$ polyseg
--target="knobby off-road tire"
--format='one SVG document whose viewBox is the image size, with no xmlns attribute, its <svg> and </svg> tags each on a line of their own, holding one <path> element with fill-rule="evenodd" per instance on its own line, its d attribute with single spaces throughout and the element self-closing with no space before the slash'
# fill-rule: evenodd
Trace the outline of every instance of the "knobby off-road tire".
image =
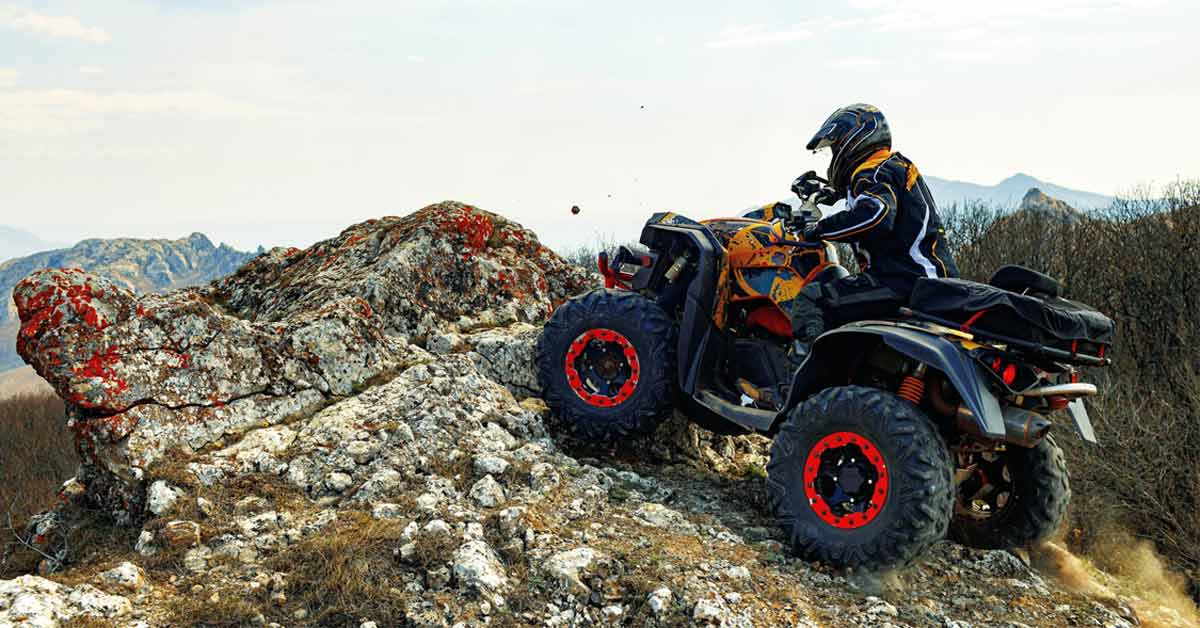
<svg viewBox="0 0 1200 628">
<path fill-rule="evenodd" d="M 657 304 L 633 292 L 608 289 L 597 289 L 572 299 L 560 307 L 545 326 L 539 338 L 536 356 L 539 383 L 545 401 L 575 436 L 585 440 L 607 443 L 653 432 L 671 410 L 674 391 L 677 331 L 674 324 Z M 635 352 L 627 357 L 621 373 L 632 376 L 620 381 L 636 380 L 632 387 L 623 387 L 610 395 L 596 394 L 582 370 L 570 371 L 586 354 L 567 363 L 573 351 L 592 351 L 588 344 Z"/>
<path fill-rule="evenodd" d="M 1065 516 L 1070 497 L 1069 475 L 1063 453 L 1051 437 L 1048 436 L 1032 448 L 1022 448 L 1011 445 L 1002 455 L 1008 471 L 1012 494 L 1005 505 L 989 517 L 980 519 L 956 512 L 950 527 L 950 538 L 965 546 L 983 549 L 1007 549 L 1027 546 L 1046 539 L 1056 532 Z"/>
<path fill-rule="evenodd" d="M 804 559 L 840 568 L 858 568 L 874 571 L 907 565 L 945 536 L 954 505 L 953 464 L 944 441 L 931 421 L 915 406 L 887 391 L 857 386 L 847 386 L 824 390 L 791 411 L 774 440 L 768 466 L 768 491 L 775 516 L 790 538 L 793 552 Z M 821 460 L 821 468 L 830 463 L 828 456 L 842 457 L 847 451 L 864 453 L 872 462 L 876 484 L 886 479 L 886 493 L 881 500 L 875 492 L 861 514 L 835 518 L 824 497 L 819 497 L 827 475 L 806 483 L 805 469 L 814 470 L 814 461 Z M 829 448 L 848 438 L 862 444 L 858 450 Z"/>
</svg>

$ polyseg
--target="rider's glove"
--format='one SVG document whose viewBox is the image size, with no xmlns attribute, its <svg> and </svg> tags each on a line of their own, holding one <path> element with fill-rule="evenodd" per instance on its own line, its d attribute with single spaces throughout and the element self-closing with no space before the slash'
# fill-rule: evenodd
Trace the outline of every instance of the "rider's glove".
<svg viewBox="0 0 1200 628">
<path fill-rule="evenodd" d="M 816 192 L 821 189 L 822 183 L 815 179 L 816 171 L 809 171 L 794 180 L 791 187 L 792 192 L 798 196 L 803 198 Z"/>
<path fill-rule="evenodd" d="M 815 197 L 814 202 L 820 205 L 834 205 L 839 199 L 836 190 L 830 187 L 822 187 Z"/>
<path fill-rule="evenodd" d="M 817 242 L 821 240 L 822 232 L 818 221 L 813 221 L 805 226 L 803 233 L 803 240 L 810 242 Z"/>
</svg>

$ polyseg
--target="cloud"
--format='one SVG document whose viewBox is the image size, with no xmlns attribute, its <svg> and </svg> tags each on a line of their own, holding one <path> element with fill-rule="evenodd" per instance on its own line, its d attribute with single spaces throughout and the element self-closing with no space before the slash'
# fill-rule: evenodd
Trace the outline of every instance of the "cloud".
<svg viewBox="0 0 1200 628">
<path fill-rule="evenodd" d="M 705 43 L 706 48 L 741 48 L 767 46 L 788 43 L 810 39 L 813 35 L 812 31 L 805 28 L 797 27 L 778 29 L 772 29 L 764 25 L 738 25 L 727 27 L 718 34 L 716 38 Z"/>
<path fill-rule="evenodd" d="M 1006 0 L 1002 2 L 962 2 L 958 0 L 848 0 L 851 7 L 870 14 L 864 17 L 867 27 L 877 32 L 956 31 L 1002 26 L 1019 27 L 1035 21 L 1054 20 L 1077 20 L 1101 13 L 1109 14 L 1153 8 L 1163 5 L 1166 0 Z"/>
<path fill-rule="evenodd" d="M 6 68 L 0 68 L 0 88 L 7 87 L 11 87 L 15 85 L 20 75 L 20 72 L 14 69 Z"/>
<path fill-rule="evenodd" d="M 96 75 L 103 74 L 105 70 L 101 67 L 93 66 L 80 66 L 77 71 L 82 74 Z"/>
<path fill-rule="evenodd" d="M 1028 33 L 1047 28 L 1060 28 L 1064 24 L 1152 9 L 1163 5 L 1166 0 L 1005 0 L 1001 2 L 963 2 L 959 0 L 848 0 L 849 7 L 859 10 L 862 30 L 887 35 L 920 39 L 936 60 L 949 63 L 975 65 L 990 63 L 1011 63 L 1028 56 L 1040 43 Z"/>
<path fill-rule="evenodd" d="M 6 113 L 0 120 L 0 132 L 28 134 L 60 134 L 86 131 L 102 126 L 108 119 L 156 116 L 172 116 L 196 119 L 256 119 L 289 115 L 285 112 L 266 109 L 208 92 L 186 91 L 141 92 L 119 91 L 108 92 L 61 89 L 0 92 L 0 110 Z"/>
<path fill-rule="evenodd" d="M 843 68 L 857 68 L 877 66 L 882 63 L 878 58 L 862 56 L 850 56 L 839 59 L 832 64 L 836 67 Z"/>
<path fill-rule="evenodd" d="M 95 43 L 106 43 L 111 40 L 110 34 L 102 28 L 84 25 L 76 16 L 52 16 L 38 13 L 11 5 L 0 5 L 0 26 L 5 26 L 12 29 L 55 38 L 73 39 Z"/>
<path fill-rule="evenodd" d="M 1037 41 L 1032 35 L 1017 33 L 1013 33 L 1007 36 L 983 37 L 973 40 L 962 40 L 953 47 L 944 48 L 936 53 L 937 58 L 947 62 L 975 65 L 993 62 L 1002 62 L 1024 61 L 1037 50 Z"/>
</svg>

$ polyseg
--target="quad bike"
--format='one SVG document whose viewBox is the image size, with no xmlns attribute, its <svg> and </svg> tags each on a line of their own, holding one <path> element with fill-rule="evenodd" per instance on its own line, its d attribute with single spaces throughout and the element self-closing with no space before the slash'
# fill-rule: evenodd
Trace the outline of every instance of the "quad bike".
<svg viewBox="0 0 1200 628">
<path fill-rule="evenodd" d="M 800 196 L 800 207 L 775 202 L 744 217 L 694 221 L 673 213 L 657 213 L 645 224 L 638 247 L 624 246 L 598 257 L 606 287 L 573 298 L 559 308 L 544 328 L 537 347 L 538 378 L 548 404 L 575 437 L 603 444 L 650 433 L 675 408 L 702 426 L 722 434 L 759 433 L 773 438 L 766 480 L 772 507 L 797 556 L 835 566 L 873 570 L 906 565 L 946 535 L 967 546 L 995 549 L 1026 545 L 1052 534 L 1063 518 L 1070 492 L 1063 454 L 1049 433 L 1052 417 L 1066 412 L 1084 441 L 1097 442 L 1082 399 L 1098 390 L 1080 379 L 1082 366 L 1107 366 L 1113 321 L 1084 305 L 1061 298 L 1061 286 L 1048 276 L 1018 266 L 1005 266 L 986 284 L 953 279 L 919 279 L 909 304 L 890 319 L 854 322 L 824 333 L 803 352 L 791 336 L 790 305 L 805 284 L 847 275 L 831 244 L 802 242 L 803 225 L 820 216 L 815 193 Z"/>
</svg>

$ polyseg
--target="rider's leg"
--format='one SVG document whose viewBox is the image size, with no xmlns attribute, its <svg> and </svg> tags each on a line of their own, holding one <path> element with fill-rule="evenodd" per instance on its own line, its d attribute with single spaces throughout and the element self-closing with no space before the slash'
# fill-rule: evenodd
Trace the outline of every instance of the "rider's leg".
<svg viewBox="0 0 1200 628">
<path fill-rule="evenodd" d="M 906 300 L 904 296 L 883 284 L 869 274 L 862 273 L 823 283 L 813 283 L 805 286 L 793 304 L 792 315 L 793 332 L 796 339 L 804 343 L 810 343 L 829 328 L 864 319 L 893 316 Z"/>
<path fill-rule="evenodd" d="M 808 344 L 827 329 L 825 314 L 827 307 L 827 300 L 823 284 L 816 281 L 805 286 L 794 301 L 791 314 L 793 333 L 796 340 Z"/>
<path fill-rule="evenodd" d="M 899 310 L 907 301 L 906 297 L 881 282 L 867 272 L 842 278 L 825 285 L 823 289 L 827 296 L 826 319 L 830 327 L 838 326 L 851 322 L 875 318 L 883 318 L 895 316 Z"/>
</svg>

